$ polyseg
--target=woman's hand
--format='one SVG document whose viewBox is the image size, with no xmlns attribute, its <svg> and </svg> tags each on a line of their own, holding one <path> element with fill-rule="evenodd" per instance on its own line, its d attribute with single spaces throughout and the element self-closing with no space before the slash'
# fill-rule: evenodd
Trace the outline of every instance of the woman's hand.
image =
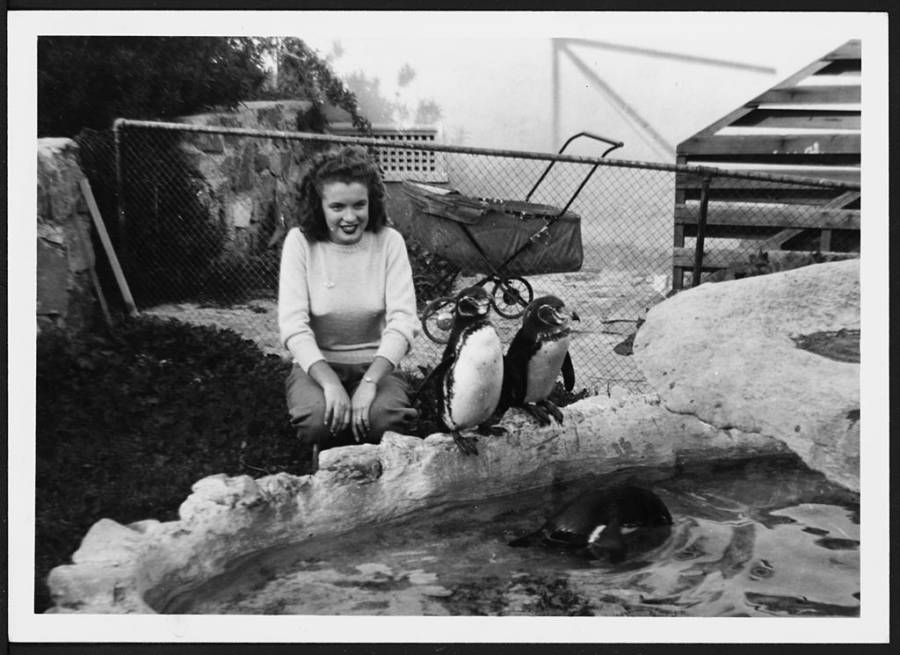
<svg viewBox="0 0 900 655">
<path fill-rule="evenodd" d="M 357 387 L 351 400 L 351 424 L 355 440 L 359 443 L 362 441 L 369 429 L 369 411 L 376 394 L 377 388 L 377 384 L 373 382 L 362 380 Z"/>
<path fill-rule="evenodd" d="M 329 428 L 332 434 L 337 434 L 346 428 L 350 421 L 350 399 L 344 387 L 339 383 L 328 383 L 323 386 L 323 390 L 325 402 L 325 407 L 324 422 Z"/>
</svg>

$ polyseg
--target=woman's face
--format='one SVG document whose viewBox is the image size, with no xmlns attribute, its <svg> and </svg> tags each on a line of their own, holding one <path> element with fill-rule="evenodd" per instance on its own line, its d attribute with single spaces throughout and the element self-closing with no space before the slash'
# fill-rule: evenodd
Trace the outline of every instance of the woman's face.
<svg viewBox="0 0 900 655">
<path fill-rule="evenodd" d="M 368 189 L 366 185 L 360 182 L 345 183 L 340 181 L 332 181 L 323 183 L 321 191 L 322 206 L 330 239 L 334 243 L 342 245 L 352 245 L 359 242 L 368 223 L 369 217 Z"/>
</svg>

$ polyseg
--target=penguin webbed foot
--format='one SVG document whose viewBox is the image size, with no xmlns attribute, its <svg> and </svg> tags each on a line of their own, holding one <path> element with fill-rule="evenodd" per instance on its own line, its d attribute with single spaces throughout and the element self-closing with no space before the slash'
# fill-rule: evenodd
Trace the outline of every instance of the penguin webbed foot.
<svg viewBox="0 0 900 655">
<path fill-rule="evenodd" d="M 505 436 L 508 432 L 506 428 L 498 424 L 498 419 L 494 419 L 492 418 L 477 426 L 476 431 L 483 436 Z"/>
<path fill-rule="evenodd" d="M 525 404 L 521 407 L 542 427 L 549 425 L 551 423 L 548 412 L 537 404 Z"/>
<path fill-rule="evenodd" d="M 563 424 L 563 417 L 562 413 L 555 404 L 547 400 L 532 404 L 527 404 L 522 407 L 543 427 L 548 426 L 551 422 L 550 417 L 552 416 L 558 424 Z"/>
<path fill-rule="evenodd" d="M 548 400 L 540 401 L 540 405 L 555 419 L 557 423 L 561 425 L 563 422 L 563 415 L 560 409 L 552 402 Z"/>
<path fill-rule="evenodd" d="M 477 438 L 473 437 L 464 437 L 457 432 L 453 432 L 452 436 L 459 450 L 466 455 L 478 455 L 477 444 Z"/>
</svg>

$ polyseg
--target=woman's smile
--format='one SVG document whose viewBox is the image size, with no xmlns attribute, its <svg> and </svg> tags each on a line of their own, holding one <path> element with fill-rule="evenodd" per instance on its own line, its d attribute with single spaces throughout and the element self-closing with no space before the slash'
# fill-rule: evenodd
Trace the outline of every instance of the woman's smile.
<svg viewBox="0 0 900 655">
<path fill-rule="evenodd" d="M 352 245 L 359 242 L 368 224 L 369 216 L 368 189 L 365 184 L 358 182 L 345 183 L 338 181 L 332 181 L 324 184 L 321 190 L 322 206 L 331 241 L 341 245 Z"/>
</svg>

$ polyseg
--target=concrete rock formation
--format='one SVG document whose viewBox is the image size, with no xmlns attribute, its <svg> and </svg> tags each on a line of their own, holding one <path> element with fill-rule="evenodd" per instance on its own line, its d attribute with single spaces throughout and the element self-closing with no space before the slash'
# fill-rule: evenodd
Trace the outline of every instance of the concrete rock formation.
<svg viewBox="0 0 900 655">
<path fill-rule="evenodd" d="M 844 349 L 839 342 L 844 337 L 857 337 L 860 324 L 859 260 L 818 264 L 794 270 L 717 284 L 706 284 L 681 293 L 654 307 L 634 340 L 634 357 L 666 408 L 681 415 L 695 417 L 715 427 L 771 436 L 783 441 L 811 467 L 851 490 L 859 491 L 859 445 L 860 371 L 857 342 Z M 815 340 L 819 348 L 801 347 Z"/>
<path fill-rule="evenodd" d="M 47 580 L 56 605 L 51 612 L 118 613 L 146 613 L 159 611 L 180 591 L 223 572 L 228 564 L 241 556 L 319 536 L 335 535 L 365 525 L 385 521 L 435 506 L 496 497 L 635 467 L 661 467 L 719 459 L 734 459 L 789 452 L 780 441 L 760 434 L 746 434 L 736 429 L 717 429 L 692 416 L 672 413 L 663 408 L 655 395 L 645 397 L 618 390 L 609 396 L 594 396 L 564 408 L 565 424 L 537 428 L 525 414 L 512 410 L 504 420 L 508 435 L 480 439 L 478 457 L 462 458 L 449 434 L 434 434 L 424 440 L 388 432 L 380 445 L 350 446 L 323 451 L 317 475 L 298 477 L 282 473 L 257 479 L 216 475 L 199 480 L 180 508 L 180 520 L 170 522 L 146 521 L 124 526 L 104 518 L 91 528 L 71 564 L 54 568 Z"/>
</svg>

